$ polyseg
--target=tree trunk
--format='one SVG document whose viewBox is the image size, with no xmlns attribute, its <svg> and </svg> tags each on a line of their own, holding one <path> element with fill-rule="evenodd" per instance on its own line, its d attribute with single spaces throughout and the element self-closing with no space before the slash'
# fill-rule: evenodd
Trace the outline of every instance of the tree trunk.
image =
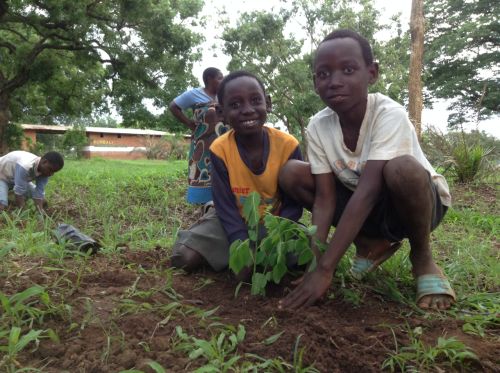
<svg viewBox="0 0 500 373">
<path fill-rule="evenodd" d="M 308 143 L 306 133 L 306 126 L 303 119 L 300 117 L 299 116 L 298 120 L 300 127 L 301 134 L 302 138 L 303 150 L 303 157 L 305 161 L 308 161 L 308 155 L 307 157 L 308 149 Z"/>
<path fill-rule="evenodd" d="M 421 121 L 423 105 L 422 84 L 421 78 L 423 62 L 424 32 L 423 0 L 412 0 L 412 4 L 410 24 L 411 42 L 411 51 L 409 73 L 409 117 L 415 127 L 418 138 L 421 139 L 421 134 L 422 130 L 421 125 Z"/>
<path fill-rule="evenodd" d="M 5 136 L 7 127 L 9 123 L 11 115 L 9 108 L 9 98 L 7 94 L 0 93 L 0 156 L 5 154 L 7 150 L 7 145 L 6 140 L 7 140 Z"/>
</svg>

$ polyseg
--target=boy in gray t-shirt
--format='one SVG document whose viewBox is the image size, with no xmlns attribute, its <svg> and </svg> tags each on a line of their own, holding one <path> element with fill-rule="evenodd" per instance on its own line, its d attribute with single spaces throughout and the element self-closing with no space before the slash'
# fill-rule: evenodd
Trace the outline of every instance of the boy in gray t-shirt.
<svg viewBox="0 0 500 373">
<path fill-rule="evenodd" d="M 45 188 L 49 177 L 63 168 L 64 162 L 62 155 L 57 152 L 51 151 L 40 157 L 34 154 L 24 151 L 13 151 L 0 158 L 0 211 L 3 211 L 8 205 L 8 193 L 9 189 L 13 189 L 16 199 L 16 206 L 23 209 L 27 197 L 31 197 L 38 209 L 42 210 L 45 196 Z"/>
</svg>

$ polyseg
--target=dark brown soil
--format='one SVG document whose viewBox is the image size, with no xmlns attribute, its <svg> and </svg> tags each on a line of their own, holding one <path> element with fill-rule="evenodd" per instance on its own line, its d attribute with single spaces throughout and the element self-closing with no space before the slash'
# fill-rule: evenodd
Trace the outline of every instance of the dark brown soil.
<svg viewBox="0 0 500 373">
<path fill-rule="evenodd" d="M 251 353 L 267 358 L 280 357 L 289 362 L 293 361 L 294 346 L 300 335 L 299 347 L 304 349 L 304 364 L 313 364 L 320 372 L 379 372 L 389 352 L 395 350 L 395 337 L 400 347 L 408 342 L 407 330 L 420 326 L 424 331 L 422 340 L 434 346 L 439 336 L 455 337 L 471 348 L 480 357 L 480 363 L 472 362 L 466 367 L 457 367 L 457 370 L 494 372 L 499 366 L 498 354 L 500 343 L 492 335 L 482 338 L 462 333 L 461 322 L 450 318 L 429 318 L 401 304 L 386 301 L 375 293 L 366 292 L 362 305 L 357 307 L 333 294 L 333 299 L 299 312 L 278 311 L 278 301 L 288 290 L 288 286 L 270 287 L 266 298 L 250 296 L 248 288 L 243 287 L 238 296 L 234 297 L 236 283 L 228 273 L 213 273 L 209 271 L 188 275 L 180 271 L 171 271 L 164 250 L 158 249 L 150 252 L 125 252 L 118 256 L 111 257 L 100 254 L 88 260 L 84 267 L 76 266 L 68 273 L 55 273 L 49 270 L 50 263 L 23 261 L 22 266 L 27 269 L 18 277 L 1 285 L 5 292 L 18 291 L 35 283 L 50 287 L 57 282 L 59 294 L 51 293 L 53 301 L 62 300 L 71 306 L 71 313 L 55 315 L 44 321 L 43 328 L 54 328 L 61 340 L 60 344 L 44 339 L 36 351 L 23 354 L 20 360 L 23 366 L 42 367 L 45 372 L 115 372 L 136 367 L 146 371 L 145 362 L 149 359 L 158 362 L 170 372 L 193 370 L 204 361 L 191 362 L 185 353 L 175 350 L 175 327 L 180 326 L 188 333 L 199 338 L 211 338 L 207 325 L 217 320 L 225 324 L 244 325 L 247 334 L 245 340 L 239 345 L 238 354 Z M 159 308 L 174 302 L 181 303 L 168 320 L 168 313 Z M 213 315 L 204 319 L 193 311 L 198 308 L 206 311 L 218 308 Z M 280 332 L 284 332 L 275 343 L 266 346 L 262 341 Z M 72 289 L 77 280 L 81 285 Z M 449 367 L 444 367 L 445 371 L 455 371 Z M 78 273 L 82 270 L 82 275 L 78 281 Z M 134 303 L 137 308 L 126 307 Z M 171 284 L 174 291 L 167 291 Z"/>
<path fill-rule="evenodd" d="M 20 365 L 39 368 L 46 372 L 115 372 L 134 368 L 149 371 L 146 362 L 153 359 L 170 372 L 191 371 L 205 363 L 202 359 L 191 361 L 187 353 L 176 349 L 176 327 L 181 326 L 184 331 L 193 336 L 209 339 L 217 329 L 213 322 L 245 326 L 246 338 L 239 344 L 238 354 L 252 353 L 265 358 L 280 358 L 292 364 L 296 344 L 303 349 L 303 366 L 312 364 L 321 372 L 380 372 L 382 363 L 396 348 L 396 339 L 399 348 L 409 343 L 408 331 L 420 326 L 423 331 L 422 339 L 426 344 L 435 345 L 439 337 L 455 337 L 473 350 L 479 358 L 479 362 L 471 361 L 465 365 L 452 367 L 438 363 L 433 371 L 444 372 L 452 371 L 491 372 L 500 371 L 500 340 L 494 331 L 489 330 L 484 338 L 462 332 L 462 322 L 445 315 L 438 317 L 416 311 L 404 304 L 389 301 L 373 291 L 365 289 L 362 302 L 358 307 L 346 300 L 335 289 L 323 303 L 295 312 L 278 310 L 278 302 L 290 289 L 290 278 L 283 285 L 270 287 L 266 297 L 251 297 L 248 287 L 242 287 L 237 297 L 233 297 L 237 284 L 227 272 L 219 273 L 204 271 L 190 275 L 170 269 L 167 251 L 160 248 L 146 252 L 124 248 L 121 253 L 114 255 L 99 254 L 86 260 L 68 258 L 64 264 L 65 271 L 54 270 L 58 266 L 46 260 L 22 259 L 14 263 L 13 276 L 0 277 L 0 290 L 9 295 L 36 284 L 48 287 L 53 304 L 69 304 L 47 316 L 36 329 L 53 328 L 61 339 L 59 343 L 43 338 L 37 349 L 26 349 L 19 358 Z M 280 338 L 272 344 L 263 343 L 267 338 L 282 332 Z M 209 311 L 216 308 L 214 314 L 205 317 L 195 310 Z M 470 202 L 464 197 L 458 202 L 465 205 Z"/>
</svg>

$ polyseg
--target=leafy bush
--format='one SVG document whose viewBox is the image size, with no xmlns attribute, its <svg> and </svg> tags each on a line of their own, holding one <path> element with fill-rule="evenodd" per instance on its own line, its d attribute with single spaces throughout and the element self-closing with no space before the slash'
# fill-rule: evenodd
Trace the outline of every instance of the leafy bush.
<svg viewBox="0 0 500 373">
<path fill-rule="evenodd" d="M 451 160 L 450 158 L 451 170 L 455 180 L 462 183 L 472 182 L 481 170 L 489 151 L 485 149 L 480 145 L 470 146 L 464 143 L 460 143 L 453 150 Z"/>
<path fill-rule="evenodd" d="M 243 208 L 243 213 L 248 226 L 249 239 L 242 241 L 237 239 L 230 247 L 229 267 L 236 275 L 246 268 L 251 267 L 253 272 L 251 280 L 251 294 L 256 295 L 265 295 L 265 289 L 268 282 L 272 281 L 278 284 L 287 271 L 287 255 L 294 255 L 297 259 L 297 265 L 306 265 L 313 261 L 314 255 L 310 247 L 310 237 L 315 233 L 316 227 L 307 229 L 290 220 L 266 213 L 263 219 L 267 234 L 265 238 L 260 242 L 258 233 L 261 220 L 259 212 L 260 197 L 258 193 L 253 192 L 246 198 Z"/>
<path fill-rule="evenodd" d="M 461 132 L 451 132 L 444 134 L 438 130 L 431 128 L 423 134 L 422 147 L 424 152 L 431 163 L 436 167 L 444 169 L 444 173 L 450 175 L 455 181 L 463 183 L 471 182 L 480 177 L 495 166 L 499 160 L 499 141 L 483 132 L 473 131 L 471 133 Z"/>
<path fill-rule="evenodd" d="M 154 159 L 177 160 L 186 159 L 189 147 L 189 143 L 180 135 L 168 135 L 162 138 L 149 138 L 144 141 L 144 144 L 146 148 L 146 155 L 148 159 Z"/>
<path fill-rule="evenodd" d="M 63 137 L 62 146 L 63 146 L 63 150 L 66 156 L 70 155 L 74 155 L 79 160 L 83 155 L 83 150 L 86 145 L 88 145 L 88 139 L 86 135 L 85 127 L 76 125 L 74 125 L 73 128 L 66 131 Z"/>
<path fill-rule="evenodd" d="M 5 137 L 7 146 L 10 151 L 21 149 L 22 142 L 25 138 L 23 130 L 21 126 L 14 123 L 10 122 L 7 126 L 5 130 Z"/>
</svg>

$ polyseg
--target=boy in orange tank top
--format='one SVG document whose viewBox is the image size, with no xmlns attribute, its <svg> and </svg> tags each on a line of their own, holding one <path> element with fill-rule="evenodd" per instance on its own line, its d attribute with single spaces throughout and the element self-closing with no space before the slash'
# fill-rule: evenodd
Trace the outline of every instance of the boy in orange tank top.
<svg viewBox="0 0 500 373">
<path fill-rule="evenodd" d="M 255 75 L 245 71 L 236 71 L 225 77 L 219 86 L 218 97 L 225 123 L 231 126 L 231 130 L 214 141 L 210 148 L 210 154 L 214 208 L 209 207 L 203 217 L 187 230 L 180 231 L 173 249 L 171 261 L 173 266 L 191 271 L 207 264 L 217 272 L 228 266 L 230 244 L 238 239 L 245 240 L 248 236 L 248 228 L 240 211 L 246 196 L 255 191 L 261 195 L 262 210 L 271 205 L 271 213 L 296 221 L 302 216 L 302 208 L 279 189 L 278 176 L 282 166 L 290 159 L 302 160 L 298 141 L 293 136 L 273 128 L 264 126 L 271 108 L 270 98 L 266 94 L 263 84 Z"/>
</svg>

